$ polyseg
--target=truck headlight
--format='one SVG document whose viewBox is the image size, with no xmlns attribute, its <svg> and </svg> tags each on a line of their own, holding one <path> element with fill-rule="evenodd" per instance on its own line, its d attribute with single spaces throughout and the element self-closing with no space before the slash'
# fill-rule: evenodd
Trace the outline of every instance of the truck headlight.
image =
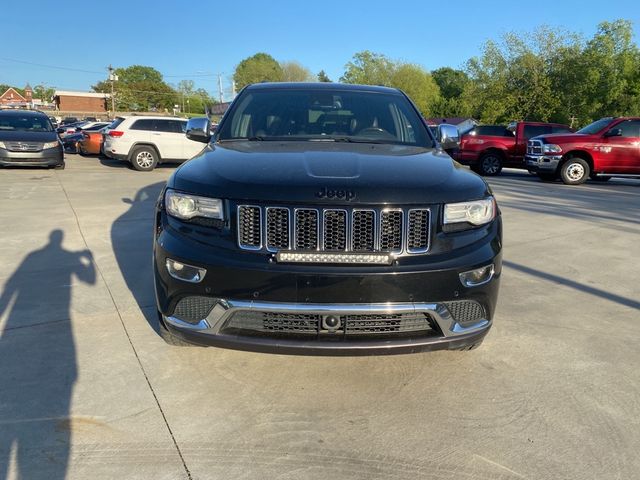
<svg viewBox="0 0 640 480">
<path fill-rule="evenodd" d="M 224 220 L 223 204 L 221 199 L 210 198 L 187 194 L 171 190 L 167 190 L 165 197 L 165 206 L 168 214 L 181 219 L 187 220 L 196 217 L 203 217 Z"/>
<path fill-rule="evenodd" d="M 562 152 L 562 148 L 558 145 L 554 144 L 544 144 L 542 148 L 543 153 L 558 153 Z"/>
<path fill-rule="evenodd" d="M 478 226 L 486 224 L 490 222 L 495 218 L 496 212 L 496 207 L 494 197 L 489 197 L 481 200 L 465 202 L 445 204 L 443 223 L 446 225 L 460 224 L 464 229 L 464 224 L 470 224 L 474 226 Z M 449 228 L 448 231 L 458 230 L 462 228 Z"/>
</svg>

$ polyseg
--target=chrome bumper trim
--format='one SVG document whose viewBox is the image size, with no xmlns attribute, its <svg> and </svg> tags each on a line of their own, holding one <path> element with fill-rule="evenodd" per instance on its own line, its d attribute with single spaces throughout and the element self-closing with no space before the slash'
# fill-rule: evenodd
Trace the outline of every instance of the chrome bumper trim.
<svg viewBox="0 0 640 480">
<path fill-rule="evenodd" d="M 241 311 L 276 312 L 311 314 L 375 314 L 422 313 L 427 313 L 433 318 L 442 332 L 444 337 L 453 337 L 477 332 L 488 328 L 492 322 L 487 319 L 482 319 L 470 325 L 463 326 L 455 320 L 445 305 L 441 303 L 411 303 L 389 304 L 294 304 L 274 302 L 244 301 L 234 300 L 220 300 L 214 307 L 206 318 L 195 324 L 186 322 L 174 317 L 163 316 L 164 320 L 174 328 L 214 335 L 218 334 L 227 320 L 234 313 Z"/>
<path fill-rule="evenodd" d="M 525 156 L 525 165 L 532 167 L 536 167 L 542 170 L 556 170 L 558 165 L 562 159 L 562 155 L 533 155 L 529 154 Z"/>
</svg>

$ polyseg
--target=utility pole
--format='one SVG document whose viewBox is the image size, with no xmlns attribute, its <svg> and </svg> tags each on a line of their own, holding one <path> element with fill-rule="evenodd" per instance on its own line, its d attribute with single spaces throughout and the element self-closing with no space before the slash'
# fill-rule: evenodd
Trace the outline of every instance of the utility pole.
<svg viewBox="0 0 640 480">
<path fill-rule="evenodd" d="M 118 79 L 117 75 L 115 75 L 114 70 L 111 64 L 110 64 L 108 68 L 109 74 L 109 78 L 111 85 L 111 94 L 112 112 L 115 118 L 115 106 L 114 87 L 114 81 L 117 81 Z"/>
<path fill-rule="evenodd" d="M 219 95 L 219 99 L 220 103 L 224 103 L 223 93 L 222 82 L 222 75 L 220 74 L 218 74 L 218 83 Z"/>
</svg>

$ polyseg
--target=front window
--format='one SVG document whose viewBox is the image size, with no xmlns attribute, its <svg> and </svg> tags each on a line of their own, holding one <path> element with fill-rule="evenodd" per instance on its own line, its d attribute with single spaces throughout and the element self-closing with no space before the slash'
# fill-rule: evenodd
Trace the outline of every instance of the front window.
<svg viewBox="0 0 640 480">
<path fill-rule="evenodd" d="M 337 141 L 398 144 L 420 146 L 430 148 L 433 144 L 422 121 L 412 106 L 402 94 L 343 90 L 289 89 L 269 90 L 248 90 L 234 104 L 233 110 L 220 129 L 218 141 L 245 139 L 252 140 Z"/>
<path fill-rule="evenodd" d="M 593 135 L 597 133 L 606 127 L 613 119 L 613 117 L 606 117 L 590 124 L 579 130 L 575 133 Z"/>
<path fill-rule="evenodd" d="M 54 131 L 48 118 L 44 116 L 32 115 L 0 115 L 0 131 L 22 131 L 45 132 L 49 132 Z"/>
</svg>

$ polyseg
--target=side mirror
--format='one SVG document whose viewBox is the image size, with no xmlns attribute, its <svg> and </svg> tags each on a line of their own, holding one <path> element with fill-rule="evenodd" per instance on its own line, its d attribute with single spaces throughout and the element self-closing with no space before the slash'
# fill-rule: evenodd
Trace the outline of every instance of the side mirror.
<svg viewBox="0 0 640 480">
<path fill-rule="evenodd" d="M 605 138 L 611 137 L 622 136 L 622 129 L 620 128 L 615 128 L 606 132 L 604 135 Z"/>
<path fill-rule="evenodd" d="M 456 126 L 448 124 L 440 124 L 437 129 L 436 136 L 441 145 L 444 150 L 448 150 L 457 148 L 460 144 L 460 137 L 459 132 Z"/>
<path fill-rule="evenodd" d="M 212 137 L 210 130 L 210 123 L 209 119 L 205 117 L 199 118 L 193 118 L 188 121 L 186 129 L 186 137 L 191 140 L 200 142 L 204 143 L 208 143 Z"/>
</svg>

